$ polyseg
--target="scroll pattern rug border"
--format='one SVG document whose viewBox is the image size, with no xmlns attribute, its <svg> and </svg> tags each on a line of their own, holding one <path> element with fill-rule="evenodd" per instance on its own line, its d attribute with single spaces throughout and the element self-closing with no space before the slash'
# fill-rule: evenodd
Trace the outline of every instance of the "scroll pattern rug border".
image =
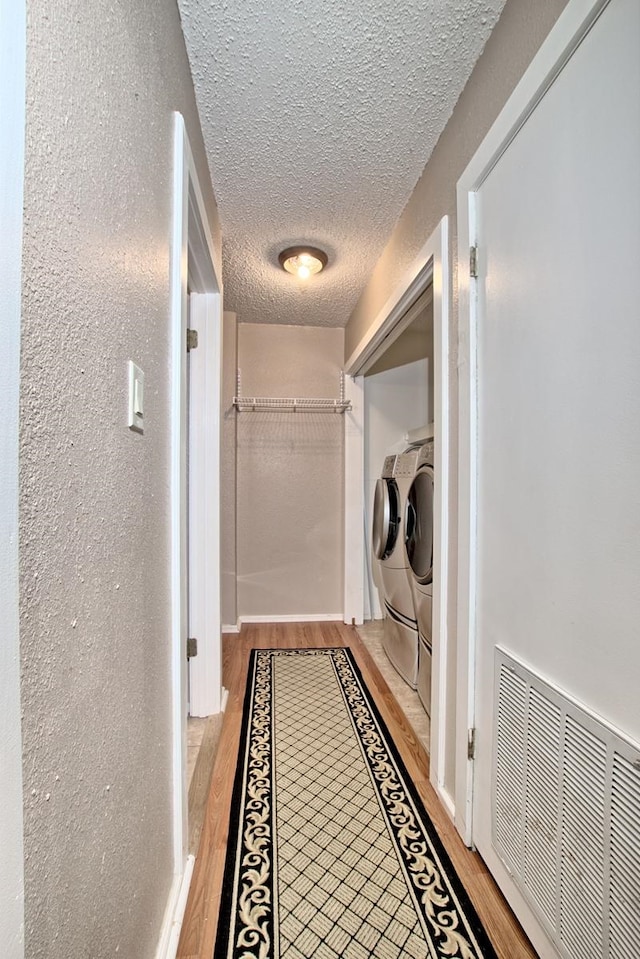
<svg viewBox="0 0 640 959">
<path fill-rule="evenodd" d="M 493 948 L 441 842 L 383 720 L 368 691 L 351 651 L 347 647 L 327 648 L 300 649 L 255 649 L 251 651 L 243 712 L 242 727 L 232 805 L 217 937 L 213 959 L 276 959 L 278 953 L 274 930 L 274 837 L 272 823 L 272 666 L 274 656 L 330 656 L 394 841 L 411 883 L 414 903 L 418 903 L 434 957 L 453 959 L 497 959 Z"/>
</svg>

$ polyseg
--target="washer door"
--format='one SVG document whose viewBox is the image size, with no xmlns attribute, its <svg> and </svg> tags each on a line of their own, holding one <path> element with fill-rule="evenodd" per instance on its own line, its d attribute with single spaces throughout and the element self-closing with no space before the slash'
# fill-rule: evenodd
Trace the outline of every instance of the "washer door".
<svg viewBox="0 0 640 959">
<path fill-rule="evenodd" d="M 376 483 L 374 501 L 372 531 L 372 544 L 375 557 L 379 560 L 384 560 L 392 553 L 396 543 L 400 522 L 399 495 L 397 485 L 393 479 L 379 478 Z"/>
<path fill-rule="evenodd" d="M 405 542 L 407 557 L 415 579 L 420 584 L 432 583 L 433 565 L 433 509 L 434 475 L 432 467 L 422 467 L 414 478 L 407 497 L 405 528 Z"/>
</svg>

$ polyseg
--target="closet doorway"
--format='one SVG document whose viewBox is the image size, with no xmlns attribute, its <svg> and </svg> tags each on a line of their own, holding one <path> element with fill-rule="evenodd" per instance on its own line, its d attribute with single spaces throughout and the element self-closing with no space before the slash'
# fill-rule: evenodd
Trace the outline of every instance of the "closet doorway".
<svg viewBox="0 0 640 959">
<path fill-rule="evenodd" d="M 450 815 L 454 815 L 454 793 L 455 739 L 450 713 L 455 700 L 451 686 L 455 679 L 447 632 L 448 559 L 449 407 L 449 293 L 448 222 L 445 216 L 424 245 L 406 278 L 347 361 L 347 398 L 352 401 L 353 411 L 346 414 L 345 447 L 345 557 L 352 560 L 345 563 L 345 620 L 359 622 L 376 611 L 374 590 L 369 591 L 370 573 L 367 561 L 370 526 L 363 530 L 363 518 L 370 509 L 370 492 L 365 482 L 365 446 L 368 452 L 365 419 L 366 375 L 385 377 L 386 367 L 407 357 L 414 331 L 418 340 L 429 336 L 425 320 L 432 330 L 433 345 L 429 379 L 424 386 L 425 404 L 418 418 L 432 417 L 435 439 L 433 654 L 430 744 L 430 780 Z M 372 462 L 368 480 L 375 482 L 374 471 L 382 466 Z M 362 563 L 359 569 L 354 558 L 359 547 Z M 424 420 L 413 424 L 419 430 L 428 424 Z M 411 440 L 412 426 L 406 430 Z"/>
</svg>

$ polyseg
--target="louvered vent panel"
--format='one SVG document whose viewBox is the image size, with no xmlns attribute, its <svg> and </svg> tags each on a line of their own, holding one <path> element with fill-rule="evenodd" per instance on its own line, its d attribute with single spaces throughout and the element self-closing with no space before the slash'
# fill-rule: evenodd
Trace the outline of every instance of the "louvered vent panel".
<svg viewBox="0 0 640 959">
<path fill-rule="evenodd" d="M 502 668 L 500 676 L 500 690 L 497 721 L 499 730 L 497 739 L 495 809 L 496 832 L 499 840 L 507 851 L 512 861 L 522 868 L 522 831 L 519 827 L 524 800 L 524 784 L 525 732 L 527 684 L 510 670 Z"/>
<path fill-rule="evenodd" d="M 572 959 L 640 959 L 640 747 L 621 737 L 615 730 L 499 648 L 496 652 L 496 714 L 494 732 L 493 834 L 495 847 L 533 910 L 553 940 L 560 956 Z"/>
<path fill-rule="evenodd" d="M 609 900 L 611 916 L 610 929 L 610 956 L 640 956 L 640 770 L 636 765 L 617 753 L 613 762 L 611 808 L 611 876 Z"/>
<path fill-rule="evenodd" d="M 524 866 L 524 875 L 527 885 L 547 919 L 554 924 L 556 911 L 554 878 L 558 840 L 559 756 L 560 752 L 561 714 L 559 709 L 531 686 L 529 693 L 527 740 L 525 825 L 524 840 L 525 847 Z"/>
<path fill-rule="evenodd" d="M 592 900 L 601 904 L 604 897 L 603 864 L 605 860 L 604 840 L 605 836 L 607 751 L 603 742 L 568 716 L 565 721 L 564 771 L 560 873 L 560 926 L 561 940 L 571 954 L 580 955 L 586 959 L 601 959 L 604 933 L 602 909 L 585 909 L 584 904 Z"/>
</svg>

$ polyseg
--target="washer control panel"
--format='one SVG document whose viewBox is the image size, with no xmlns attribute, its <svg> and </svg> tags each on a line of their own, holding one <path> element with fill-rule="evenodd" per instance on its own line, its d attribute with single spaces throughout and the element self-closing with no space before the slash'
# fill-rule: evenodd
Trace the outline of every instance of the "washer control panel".
<svg viewBox="0 0 640 959">
<path fill-rule="evenodd" d="M 394 471 L 397 458 L 397 455 L 390 455 L 385 458 L 382 473 L 382 478 L 392 478 L 394 474 Z"/>
<path fill-rule="evenodd" d="M 397 456 L 395 470 L 393 474 L 395 478 L 412 478 L 415 473 L 419 450 L 415 449 Z"/>
</svg>

